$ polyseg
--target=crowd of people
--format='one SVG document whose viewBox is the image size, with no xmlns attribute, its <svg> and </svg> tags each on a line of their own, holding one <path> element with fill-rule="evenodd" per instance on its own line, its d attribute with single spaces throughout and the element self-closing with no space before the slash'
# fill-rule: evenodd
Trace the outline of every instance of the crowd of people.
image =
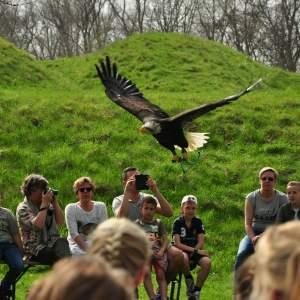
<svg viewBox="0 0 300 300">
<path fill-rule="evenodd" d="M 123 194 L 114 198 L 112 203 L 113 217 L 109 218 L 106 205 L 94 199 L 95 185 L 90 177 L 81 177 L 75 180 L 73 186 L 76 202 L 67 204 L 64 212 L 57 198 L 57 191 L 49 187 L 47 179 L 40 175 L 34 174 L 27 176 L 22 184 L 21 189 L 24 199 L 17 207 L 16 216 L 8 209 L 0 206 L 0 257 L 8 266 L 8 270 L 0 284 L 0 300 L 11 299 L 11 287 L 20 273 L 24 270 L 24 262 L 33 261 L 39 264 L 54 265 L 52 271 L 33 285 L 28 292 L 27 300 L 47 299 L 71 299 L 98 299 L 102 297 L 106 299 L 138 299 L 138 285 L 143 282 L 150 300 L 168 300 L 168 283 L 175 279 L 178 273 L 182 273 L 185 280 L 188 300 L 200 299 L 201 291 L 211 269 L 211 259 L 205 248 L 205 230 L 202 220 L 197 216 L 198 200 L 195 195 L 187 195 L 183 197 L 180 205 L 181 215 L 174 220 L 170 239 L 163 221 L 157 218 L 157 214 L 167 217 L 173 216 L 173 209 L 152 178 L 148 176 L 145 183 L 151 194 L 142 192 L 137 186 L 137 178 L 140 174 L 139 170 L 131 166 L 122 172 Z M 287 194 L 275 189 L 279 174 L 274 168 L 266 167 L 259 171 L 259 179 L 260 187 L 246 196 L 244 214 L 246 235 L 240 242 L 234 268 L 234 298 L 238 300 L 255 299 L 278 300 L 295 300 L 300 291 L 298 285 L 300 277 L 300 242 L 298 238 L 300 227 L 300 181 L 290 181 L 287 186 Z M 67 238 L 61 237 L 58 226 L 65 223 L 68 230 Z M 151 271 L 155 272 L 158 289 L 154 288 L 151 278 Z M 195 281 L 191 272 L 196 267 L 198 271 Z"/>
</svg>

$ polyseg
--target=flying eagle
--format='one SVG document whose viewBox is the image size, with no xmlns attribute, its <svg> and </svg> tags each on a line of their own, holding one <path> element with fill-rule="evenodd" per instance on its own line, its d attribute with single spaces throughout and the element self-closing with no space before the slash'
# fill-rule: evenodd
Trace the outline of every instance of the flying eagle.
<svg viewBox="0 0 300 300">
<path fill-rule="evenodd" d="M 189 132 L 184 130 L 187 123 L 210 111 L 222 106 L 226 105 L 236 100 L 243 95 L 251 91 L 261 80 L 261 79 L 239 93 L 225 98 L 219 101 L 199 106 L 190 110 L 185 111 L 171 117 L 164 111 L 159 106 L 155 105 L 146 99 L 133 82 L 120 74 L 118 72 L 116 64 L 111 65 L 108 55 L 105 60 L 99 60 L 100 65 L 95 64 L 98 75 L 105 88 L 106 95 L 114 102 L 138 118 L 143 124 L 139 131 L 150 133 L 156 138 L 159 144 L 171 151 L 173 155 L 172 161 L 179 161 L 180 157 L 176 154 L 175 147 L 180 148 L 184 159 L 188 158 L 187 152 L 195 150 L 203 146 L 209 137 L 204 133 Z"/>
</svg>

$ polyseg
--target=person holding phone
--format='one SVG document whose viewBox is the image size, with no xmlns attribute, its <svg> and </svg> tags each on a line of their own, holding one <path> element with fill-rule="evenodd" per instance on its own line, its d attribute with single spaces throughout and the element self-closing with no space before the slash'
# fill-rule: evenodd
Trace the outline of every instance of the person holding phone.
<svg viewBox="0 0 300 300">
<path fill-rule="evenodd" d="M 124 193 L 114 198 L 112 205 L 112 209 L 116 217 L 125 217 L 133 221 L 135 221 L 141 217 L 141 206 L 145 197 L 149 196 L 154 196 L 157 202 L 156 213 L 166 217 L 170 217 L 173 216 L 173 210 L 170 204 L 160 191 L 156 183 L 149 175 L 145 176 L 140 176 L 141 174 L 137 168 L 133 167 L 124 168 L 122 175 L 122 181 L 124 188 Z M 180 272 L 184 267 L 184 263 L 183 256 L 180 250 L 171 245 L 167 248 L 168 262 L 168 268 L 166 274 L 166 278 L 168 282 L 175 278 L 178 272 Z M 138 190 L 144 188 L 148 189 L 154 194 L 152 195 Z M 144 181 L 144 185 L 141 181 Z"/>
<path fill-rule="evenodd" d="M 63 212 L 55 195 L 55 190 L 48 187 L 48 181 L 42 175 L 32 174 L 26 177 L 21 187 L 21 190 L 24 196 L 24 200 L 17 206 L 17 220 L 20 228 L 25 254 L 27 258 L 45 265 L 51 265 L 61 258 L 71 255 L 67 239 L 60 237 L 57 225 L 62 225 L 65 221 Z"/>
<path fill-rule="evenodd" d="M 118 196 L 113 199 L 112 207 L 115 217 L 126 217 L 135 222 L 140 216 L 140 210 L 141 204 L 145 196 L 151 196 L 150 194 L 140 191 L 143 189 L 150 189 L 155 197 L 158 203 L 156 210 L 156 214 L 157 213 L 166 217 L 170 217 L 173 215 L 173 211 L 169 203 L 166 199 L 160 192 L 155 181 L 148 175 L 144 175 L 140 173 L 138 169 L 134 167 L 129 167 L 124 169 L 122 174 L 122 178 L 124 189 L 124 193 Z"/>
</svg>

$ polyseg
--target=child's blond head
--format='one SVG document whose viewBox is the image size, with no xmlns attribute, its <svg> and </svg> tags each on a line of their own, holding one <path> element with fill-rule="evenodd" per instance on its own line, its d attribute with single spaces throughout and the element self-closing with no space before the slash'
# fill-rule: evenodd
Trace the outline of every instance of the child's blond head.
<svg viewBox="0 0 300 300">
<path fill-rule="evenodd" d="M 300 221 L 291 221 L 280 225 L 274 225 L 266 230 L 258 242 L 255 253 L 256 266 L 254 278 L 253 291 L 250 299 L 260 300 L 263 299 L 271 299 L 269 292 L 276 291 L 282 293 L 284 299 L 295 300 L 299 298 L 288 297 L 292 291 L 299 294 L 300 294 L 300 289 L 299 285 L 300 279 Z"/>
<path fill-rule="evenodd" d="M 94 255 L 99 255 L 113 266 L 111 267 L 125 269 L 134 279 L 140 271 L 144 268 L 150 257 L 151 252 L 149 243 L 145 232 L 130 220 L 123 218 L 111 218 L 102 223 L 96 228 L 91 237 L 91 244 L 88 253 Z"/>
</svg>

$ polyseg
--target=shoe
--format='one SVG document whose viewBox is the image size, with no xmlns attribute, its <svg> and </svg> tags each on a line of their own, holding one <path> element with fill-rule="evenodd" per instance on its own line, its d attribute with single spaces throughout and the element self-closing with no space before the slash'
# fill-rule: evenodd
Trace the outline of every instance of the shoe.
<svg viewBox="0 0 300 300">
<path fill-rule="evenodd" d="M 11 294 L 7 292 L 4 292 L 0 291 L 0 300 L 7 300 L 11 299 Z"/>
<path fill-rule="evenodd" d="M 188 300 L 200 300 L 200 291 L 195 291 L 189 294 L 191 295 L 188 296 Z"/>
<path fill-rule="evenodd" d="M 192 296 L 194 288 L 194 281 L 192 277 L 188 277 L 190 278 L 185 278 L 185 281 L 187 289 L 187 294 L 188 298 L 190 296 Z"/>
</svg>

